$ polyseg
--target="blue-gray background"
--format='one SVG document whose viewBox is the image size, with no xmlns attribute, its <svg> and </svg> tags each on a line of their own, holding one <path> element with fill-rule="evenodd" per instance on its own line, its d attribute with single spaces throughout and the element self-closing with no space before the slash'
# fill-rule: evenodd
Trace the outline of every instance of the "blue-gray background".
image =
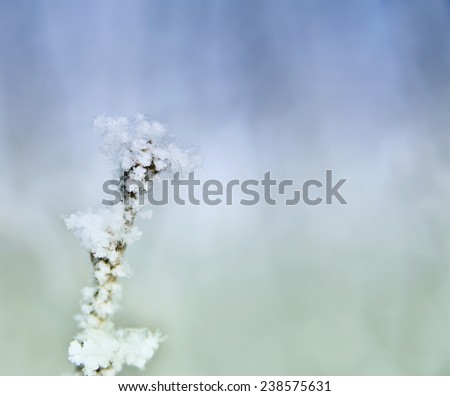
<svg viewBox="0 0 450 396">
<path fill-rule="evenodd" d="M 130 115 L 140 111 L 168 125 L 181 141 L 198 146 L 205 159 L 199 178 L 259 178 L 269 169 L 276 178 L 323 178 L 325 169 L 333 169 L 336 176 L 350 178 L 342 191 L 349 204 L 326 206 L 172 206 L 155 208 L 152 221 L 139 223 L 145 236 L 128 251 L 135 275 L 124 282 L 124 300 L 116 321 L 121 325 L 160 328 L 169 338 L 146 369 L 147 374 L 181 375 L 262 374 L 450 374 L 450 195 L 449 122 L 450 76 L 450 3 L 446 1 L 180 1 L 0 1 L 0 374 L 65 374 L 73 370 L 66 358 L 67 345 L 76 331 L 73 315 L 78 311 L 79 290 L 89 282 L 89 264 L 83 249 L 64 226 L 60 215 L 96 204 L 104 197 L 100 186 L 110 175 L 108 163 L 98 150 L 100 139 L 88 127 L 96 114 Z"/>
</svg>

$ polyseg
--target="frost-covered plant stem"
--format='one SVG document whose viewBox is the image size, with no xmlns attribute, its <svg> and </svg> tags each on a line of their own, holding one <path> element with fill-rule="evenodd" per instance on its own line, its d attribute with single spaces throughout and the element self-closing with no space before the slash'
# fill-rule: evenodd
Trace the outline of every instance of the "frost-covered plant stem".
<svg viewBox="0 0 450 396">
<path fill-rule="evenodd" d="M 123 229 L 119 231 L 120 238 L 115 238 L 111 232 L 110 249 L 118 253 L 113 260 L 107 255 L 98 258 L 94 252 L 90 252 L 90 259 L 93 266 L 94 274 L 94 284 L 92 288 L 88 290 L 83 306 L 83 314 L 88 317 L 82 318 L 89 326 L 90 331 L 97 329 L 102 331 L 111 328 L 112 322 L 113 308 L 117 300 L 120 296 L 121 288 L 118 282 L 118 278 L 123 272 L 123 259 L 127 246 L 124 240 L 132 232 L 137 212 L 137 199 L 136 194 L 132 191 L 128 191 L 126 187 L 131 180 L 129 175 L 130 171 L 125 171 L 121 180 L 121 184 L 122 198 L 121 205 L 123 221 Z M 114 370 L 111 362 L 105 367 L 100 365 L 95 371 L 95 375 L 114 374 Z M 158 172 L 153 168 L 148 169 L 148 178 L 151 179 Z M 160 338 L 158 332 L 155 337 L 155 350 Z M 79 366 L 79 369 L 84 370 L 83 366 Z"/>
<path fill-rule="evenodd" d="M 94 287 L 92 301 L 85 309 L 92 318 L 91 322 L 100 328 L 111 319 L 112 313 L 110 310 L 96 309 L 96 307 L 109 306 L 114 306 L 116 295 L 120 288 L 118 285 L 118 277 L 123 273 L 122 269 L 124 265 L 123 260 L 127 245 L 123 240 L 132 233 L 139 206 L 138 198 L 141 192 L 129 191 L 132 180 L 130 173 L 137 167 L 143 165 L 136 163 L 128 170 L 124 171 L 119 187 L 122 192 L 121 197 L 121 205 L 123 221 L 123 229 L 119 231 L 120 239 L 114 239 L 111 233 L 110 248 L 118 253 L 115 260 L 111 260 L 106 254 L 105 257 L 97 257 L 95 252 L 90 251 L 90 258 L 94 271 Z M 146 171 L 145 179 L 150 187 L 154 177 L 158 172 L 152 159 L 152 161 L 148 167 L 143 167 Z M 152 144 L 151 140 L 147 143 Z M 99 368 L 100 372 L 104 369 Z"/>
<path fill-rule="evenodd" d="M 81 330 L 69 346 L 69 359 L 86 375 L 113 375 L 119 372 L 125 363 L 142 369 L 153 355 L 162 339 L 160 332 L 152 333 L 146 329 L 116 329 L 112 321 L 122 289 L 117 279 L 127 274 L 123 256 L 127 246 L 141 235 L 134 223 L 137 215 L 142 208 L 139 202 L 142 194 L 147 193 L 153 182 L 162 175 L 177 172 L 187 173 L 197 166 L 200 160 L 197 156 L 193 156 L 164 139 L 166 132 L 161 124 L 147 121 L 144 117 L 139 115 L 131 118 L 120 118 L 100 117 L 94 121 L 94 127 L 102 132 L 105 141 L 104 150 L 114 162 L 116 174 L 120 179 L 121 203 L 114 206 L 101 206 L 76 213 L 66 218 L 67 227 L 73 230 L 89 253 L 94 275 L 92 285 L 82 290 L 83 298 L 81 308 L 82 313 L 77 318 Z M 144 186 L 144 191 L 139 190 L 138 186 Z"/>
</svg>

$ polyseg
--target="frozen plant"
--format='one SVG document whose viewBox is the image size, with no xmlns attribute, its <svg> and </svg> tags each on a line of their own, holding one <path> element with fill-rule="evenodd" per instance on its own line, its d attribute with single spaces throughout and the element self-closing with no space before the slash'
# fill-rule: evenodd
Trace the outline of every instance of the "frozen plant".
<svg viewBox="0 0 450 396">
<path fill-rule="evenodd" d="M 126 247 L 139 238 L 141 233 L 134 224 L 137 214 L 143 207 L 139 201 L 139 194 L 147 193 L 153 182 L 176 172 L 186 174 L 192 171 L 200 162 L 199 157 L 179 147 L 167 139 L 166 129 L 159 123 L 150 121 L 140 114 L 131 118 L 99 116 L 94 120 L 93 127 L 103 135 L 103 152 L 112 160 L 116 177 L 120 180 L 121 202 L 113 206 L 99 206 L 72 214 L 65 219 L 67 227 L 72 230 L 83 246 L 89 253 L 93 271 L 92 285 L 82 290 L 81 314 L 76 317 L 80 330 L 68 347 L 69 360 L 78 366 L 84 375 L 116 375 L 125 364 L 137 367 L 142 369 L 152 357 L 162 340 L 162 336 L 158 331 L 153 333 L 146 329 L 119 329 L 114 326 L 112 317 L 117 308 L 121 293 L 119 278 L 127 275 L 127 267 L 124 261 Z M 144 186 L 144 191 L 139 191 L 137 185 Z"/>
</svg>

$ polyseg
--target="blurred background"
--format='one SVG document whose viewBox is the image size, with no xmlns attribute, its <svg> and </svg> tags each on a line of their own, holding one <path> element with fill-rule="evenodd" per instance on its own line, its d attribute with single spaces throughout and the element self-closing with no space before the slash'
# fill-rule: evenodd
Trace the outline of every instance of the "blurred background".
<svg viewBox="0 0 450 396">
<path fill-rule="evenodd" d="M 124 298 L 115 322 L 122 326 L 160 329 L 168 338 L 143 373 L 129 368 L 123 374 L 180 375 L 450 375 L 450 138 L 450 1 L 253 1 L 249 0 L 11 1 L 1 0 L 0 9 L 0 375 L 56 375 L 73 373 L 66 348 L 77 330 L 73 317 L 79 310 L 80 289 L 90 282 L 88 255 L 64 225 L 61 216 L 99 203 L 104 197 L 101 184 L 111 176 L 110 165 L 98 149 L 101 140 L 89 127 L 96 114 L 129 115 L 141 112 L 167 125 L 180 141 L 198 147 L 205 160 L 198 179 L 260 179 L 268 169 L 276 179 L 289 178 L 300 183 L 309 178 L 324 179 L 325 169 L 333 169 L 336 178 L 349 178 L 340 191 L 349 205 L 245 206 L 166 206 L 154 208 L 153 220 L 138 222 L 145 235 L 127 251 L 135 275 L 124 281 Z"/>
</svg>

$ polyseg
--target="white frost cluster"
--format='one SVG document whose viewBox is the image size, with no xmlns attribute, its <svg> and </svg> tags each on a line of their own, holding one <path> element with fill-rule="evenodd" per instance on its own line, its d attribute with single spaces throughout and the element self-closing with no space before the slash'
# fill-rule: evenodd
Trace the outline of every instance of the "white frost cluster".
<svg viewBox="0 0 450 396">
<path fill-rule="evenodd" d="M 135 225 L 128 229 L 127 225 L 131 219 L 126 215 L 122 204 L 118 204 L 114 206 L 100 206 L 75 213 L 69 216 L 65 219 L 66 225 L 69 230 L 73 230 L 76 237 L 80 240 L 83 247 L 85 248 L 97 258 L 106 258 L 112 262 L 116 262 L 120 256 L 116 248 L 118 243 L 124 243 L 128 245 L 141 237 L 141 232 Z"/>
<path fill-rule="evenodd" d="M 122 370 L 124 364 L 130 365 L 142 369 L 145 367 L 146 362 L 152 358 L 162 339 L 160 333 L 157 332 L 153 334 L 149 331 L 145 329 L 121 329 L 113 331 L 105 331 L 101 329 L 91 329 L 78 335 L 76 339 L 69 344 L 69 360 L 78 365 L 83 365 L 85 375 L 95 375 L 97 370 L 104 369 L 102 375 L 113 375 Z"/>
<path fill-rule="evenodd" d="M 179 147 L 175 143 L 168 141 L 166 128 L 158 122 L 149 121 L 143 115 L 139 114 L 133 117 L 120 117 L 98 116 L 93 123 L 93 127 L 101 133 L 103 138 L 102 151 L 113 161 L 116 171 L 120 174 L 124 171 L 133 169 L 135 180 L 143 180 L 146 170 L 153 163 L 157 172 L 163 175 L 179 172 L 183 175 L 188 174 L 201 164 L 201 157 Z"/>
<path fill-rule="evenodd" d="M 142 369 L 153 355 L 162 339 L 159 332 L 153 333 L 145 329 L 116 329 L 112 321 L 112 316 L 116 310 L 121 294 L 121 287 L 117 280 L 128 273 L 123 258 L 126 247 L 139 238 L 142 234 L 133 223 L 139 211 L 143 217 L 151 218 L 151 212 L 142 211 L 135 194 L 137 186 L 126 182 L 141 182 L 145 184 L 177 172 L 184 176 L 200 164 L 200 157 L 180 148 L 167 140 L 165 128 L 159 123 L 146 120 L 143 116 L 138 115 L 130 118 L 121 117 L 115 118 L 104 116 L 97 117 L 93 124 L 94 128 L 100 131 L 104 138 L 103 150 L 114 163 L 116 173 L 128 193 L 130 200 L 123 198 L 120 204 L 113 206 L 100 206 L 70 215 L 65 219 L 67 227 L 72 230 L 83 246 L 90 254 L 93 270 L 93 285 L 82 289 L 81 314 L 76 317 L 81 330 L 69 347 L 69 360 L 81 368 L 85 375 L 113 375 L 119 372 L 125 363 Z"/>
</svg>

